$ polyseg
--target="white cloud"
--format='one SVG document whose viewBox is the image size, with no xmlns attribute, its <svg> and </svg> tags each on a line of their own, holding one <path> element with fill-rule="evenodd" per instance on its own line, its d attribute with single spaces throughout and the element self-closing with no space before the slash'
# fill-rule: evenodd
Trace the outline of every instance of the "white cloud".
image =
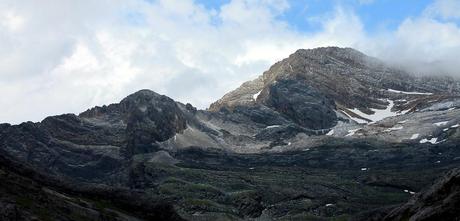
<svg viewBox="0 0 460 221">
<path fill-rule="evenodd" d="M 358 44 L 358 48 L 389 63 L 406 69 L 413 73 L 425 75 L 429 74 L 450 75 L 460 77 L 460 66 L 457 59 L 460 55 L 460 28 L 458 24 L 452 21 L 446 21 L 438 19 L 431 14 L 423 13 L 420 17 L 408 18 L 403 21 L 395 31 L 388 31 L 375 36 L 368 36 L 364 44 Z M 437 5 L 441 1 L 438 1 L 429 6 L 425 12 Z"/>
<path fill-rule="evenodd" d="M 421 63 L 449 64 L 445 71 L 455 71 L 453 58 L 459 57 L 459 27 L 454 23 L 442 22 L 428 16 L 408 19 L 400 25 L 398 30 L 375 35 L 367 34 L 359 17 L 351 10 L 338 7 L 331 13 L 321 19 L 322 30 L 312 33 L 299 33 L 279 18 L 289 7 L 287 0 L 233 0 L 218 10 L 206 8 L 189 0 L 158 0 L 150 3 L 142 0 L 127 0 L 101 1 L 45 0 L 38 8 L 35 1 L 0 0 L 0 81 L 0 93 L 5 96 L 0 101 L 0 122 L 19 122 L 29 120 L 37 121 L 48 115 L 70 112 L 77 113 L 93 106 L 116 102 L 131 93 L 144 88 L 148 88 L 183 102 L 188 102 L 203 108 L 243 82 L 259 75 L 273 63 L 287 56 L 298 49 L 332 45 L 353 47 L 395 63 L 406 61 L 414 67 Z"/>
<path fill-rule="evenodd" d="M 425 14 L 431 16 L 435 16 L 440 17 L 444 19 L 460 19 L 460 1 L 458 0 L 437 0 L 432 4 L 425 10 Z"/>
<path fill-rule="evenodd" d="M 24 23 L 25 22 L 23 17 L 16 14 L 15 12 L 11 11 L 6 11 L 2 13 L 2 18 L 0 18 L 0 24 L 11 31 L 17 31 L 21 29 Z"/>
</svg>

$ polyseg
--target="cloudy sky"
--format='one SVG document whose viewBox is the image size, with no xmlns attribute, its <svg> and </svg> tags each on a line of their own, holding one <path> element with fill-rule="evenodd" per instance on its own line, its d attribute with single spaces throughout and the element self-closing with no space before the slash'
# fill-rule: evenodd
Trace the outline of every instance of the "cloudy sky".
<svg viewBox="0 0 460 221">
<path fill-rule="evenodd" d="M 460 0 L 245 0 L 4 0 L 0 0 L 0 122 L 18 123 L 24 121 L 41 121 L 45 116 L 66 113 L 79 113 L 92 106 L 113 103 L 140 89 L 147 88 L 169 96 L 181 102 L 189 102 L 200 108 L 205 108 L 212 102 L 244 81 L 255 78 L 275 62 L 289 55 L 297 49 L 324 46 L 352 47 L 396 65 L 401 65 L 414 71 L 460 75 L 458 60 L 460 56 Z"/>
</svg>

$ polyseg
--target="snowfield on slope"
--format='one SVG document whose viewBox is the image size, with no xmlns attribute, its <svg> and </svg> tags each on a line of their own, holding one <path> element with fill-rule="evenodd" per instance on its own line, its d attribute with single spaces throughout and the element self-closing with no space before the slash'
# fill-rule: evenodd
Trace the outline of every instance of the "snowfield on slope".
<svg viewBox="0 0 460 221">
<path fill-rule="evenodd" d="M 399 115 L 400 115 L 400 113 L 391 111 L 391 110 L 394 106 L 394 101 L 387 99 L 385 100 L 390 104 L 385 108 L 387 109 L 379 109 L 371 108 L 371 109 L 374 113 L 372 114 L 368 114 L 364 113 L 358 109 L 357 108 L 351 109 L 346 109 L 349 111 L 361 117 L 371 120 L 372 121 L 368 123 L 370 123 L 375 122 L 377 122 L 388 117 L 393 117 Z M 367 121 L 357 118 L 352 117 L 350 116 L 352 119 L 359 123 L 367 123 Z"/>
</svg>

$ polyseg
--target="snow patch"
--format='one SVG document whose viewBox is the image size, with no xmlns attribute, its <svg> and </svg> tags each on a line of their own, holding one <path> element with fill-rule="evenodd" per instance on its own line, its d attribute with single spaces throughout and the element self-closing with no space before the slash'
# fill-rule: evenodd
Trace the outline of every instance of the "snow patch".
<svg viewBox="0 0 460 221">
<path fill-rule="evenodd" d="M 347 135 L 345 136 L 351 136 L 356 135 L 354 134 L 362 128 L 358 128 L 358 129 L 349 130 Z"/>
<path fill-rule="evenodd" d="M 405 190 L 403 191 L 412 195 L 416 194 L 415 193 L 415 192 L 407 190 Z"/>
<path fill-rule="evenodd" d="M 253 95 L 253 99 L 256 100 L 262 91 L 262 90 L 257 93 Z"/>
<path fill-rule="evenodd" d="M 385 130 L 384 131 L 384 132 L 388 132 L 395 131 L 403 129 L 403 126 L 398 126 L 400 127 L 395 127 L 389 128 Z"/>
<path fill-rule="evenodd" d="M 334 130 L 330 130 L 326 135 L 327 136 L 332 136 L 334 134 Z"/>
<path fill-rule="evenodd" d="M 422 143 L 427 143 L 436 144 L 437 143 L 437 139 L 439 138 L 433 138 L 429 139 L 423 138 L 425 139 L 420 140 L 420 143 L 424 144 Z"/>
<path fill-rule="evenodd" d="M 435 143 L 436 144 L 438 144 L 446 141 L 446 139 L 444 139 L 442 140 Z"/>
<path fill-rule="evenodd" d="M 402 91 L 391 89 L 387 89 L 387 91 L 394 93 L 406 94 L 411 95 L 433 95 L 433 93 L 429 93 L 417 92 L 410 92 Z"/>
<path fill-rule="evenodd" d="M 351 109 L 347 109 L 351 112 L 361 117 L 371 120 L 372 122 L 376 122 L 388 117 L 391 117 L 399 115 L 401 113 L 393 112 L 391 110 L 394 106 L 394 101 L 388 99 L 385 101 L 389 102 L 389 105 L 385 108 L 387 109 L 379 109 L 371 108 L 371 109 L 374 113 L 370 115 L 362 112 L 358 109 L 357 108 Z M 359 122 L 353 118 L 351 118 L 359 123 L 368 123 L 368 122 L 361 119 L 358 119 L 362 122 Z"/>
<path fill-rule="evenodd" d="M 447 124 L 449 121 L 444 121 L 442 122 L 434 123 L 434 125 L 439 126 L 437 127 L 442 126 L 443 126 Z"/>
<path fill-rule="evenodd" d="M 266 129 L 275 128 L 277 128 L 281 126 L 279 125 L 270 125 L 272 126 L 267 126 Z"/>
<path fill-rule="evenodd" d="M 324 206 L 329 207 L 330 207 L 334 205 L 335 204 L 327 204 Z"/>
<path fill-rule="evenodd" d="M 369 122 L 365 120 L 359 118 L 353 117 L 347 113 L 346 112 L 342 112 L 348 117 L 359 124 L 365 124 Z M 352 112 L 354 112 L 349 109 L 346 109 Z"/>
<path fill-rule="evenodd" d="M 361 171 L 367 171 L 369 169 L 367 168 L 361 168 Z"/>
<path fill-rule="evenodd" d="M 452 128 L 456 128 L 460 127 L 460 124 L 456 124 L 452 126 L 450 127 Z"/>
<path fill-rule="evenodd" d="M 413 140 L 418 138 L 419 136 L 419 134 L 413 134 L 410 139 Z"/>
<path fill-rule="evenodd" d="M 399 121 L 398 124 L 403 124 L 407 122 L 409 120 L 405 120 L 403 121 Z"/>
</svg>

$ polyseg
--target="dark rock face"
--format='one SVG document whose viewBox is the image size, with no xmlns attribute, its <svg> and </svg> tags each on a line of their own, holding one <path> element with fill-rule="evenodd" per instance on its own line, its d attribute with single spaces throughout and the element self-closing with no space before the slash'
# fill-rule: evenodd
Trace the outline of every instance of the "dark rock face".
<svg viewBox="0 0 460 221">
<path fill-rule="evenodd" d="M 227 110 L 223 110 L 225 113 L 225 117 L 230 120 L 236 122 L 245 123 L 246 119 L 239 117 L 244 116 L 248 117 L 251 121 L 265 125 L 278 125 L 285 124 L 291 122 L 291 121 L 277 112 L 263 105 L 256 105 L 254 106 L 238 106 L 232 111 Z"/>
<path fill-rule="evenodd" d="M 303 133 L 310 134 L 310 131 L 306 130 L 303 128 L 295 124 L 286 124 L 288 125 L 284 125 L 277 127 L 264 129 L 257 134 L 256 138 L 260 140 L 280 140 L 294 137 L 296 135 L 303 132 Z"/>
<path fill-rule="evenodd" d="M 127 158 L 135 154 L 153 152 L 157 151 L 159 147 L 154 143 L 165 141 L 186 128 L 186 121 L 182 112 L 174 100 L 166 96 L 147 90 L 142 90 L 131 95 L 124 99 L 118 104 L 114 104 L 104 107 L 97 107 L 80 114 L 81 117 L 89 119 L 102 119 L 106 121 L 117 122 L 122 122 L 126 127 L 125 134 L 127 143 L 123 151 Z"/>
<path fill-rule="evenodd" d="M 136 154 L 154 152 L 158 150 L 157 142 L 165 141 L 186 128 L 186 119 L 183 112 L 173 100 L 165 96 L 147 90 L 143 90 L 129 96 L 117 104 L 93 108 L 77 116 L 72 114 L 49 117 L 38 123 L 29 122 L 18 125 L 1 124 L 0 129 L 0 143 L 1 149 L 5 150 L 18 159 L 57 174 L 65 174 L 80 179 L 100 182 L 109 179 L 122 179 L 118 173 L 122 170 L 124 162 L 123 158 L 127 159 Z"/>
<path fill-rule="evenodd" d="M 427 190 L 410 199 L 409 202 L 389 213 L 383 220 L 412 220 L 416 221 L 441 220 L 460 220 L 460 169 L 454 169 L 439 180 Z"/>
<path fill-rule="evenodd" d="M 127 120 L 127 127 L 126 129 L 128 141 L 125 154 L 131 156 L 135 154 L 153 152 L 157 151 L 158 149 L 155 143 L 167 140 L 179 132 L 183 131 L 186 127 L 186 121 L 181 111 L 175 102 L 171 99 L 165 96 L 160 96 L 148 91 L 141 91 L 128 97 L 120 103 L 130 110 L 130 113 Z"/>
<path fill-rule="evenodd" d="M 170 204 L 158 202 L 154 199 L 145 198 L 145 194 L 141 195 L 137 192 L 133 192 L 129 190 L 101 185 L 95 185 L 61 180 L 52 176 L 46 175 L 19 163 L 10 160 L 2 150 L 0 158 L 0 220 L 4 221 L 31 220 L 48 220 L 71 221 L 77 220 L 100 221 L 166 220 L 178 221 L 183 220 L 175 211 Z"/>
<path fill-rule="evenodd" d="M 112 145 L 117 146 L 122 145 L 124 137 L 123 135 L 124 131 L 123 128 L 114 128 L 91 124 L 90 122 L 85 121 L 79 117 L 73 114 L 65 114 L 60 116 L 48 117 L 39 124 L 40 129 L 46 131 L 52 137 L 59 140 L 69 141 L 75 144 L 88 145 Z"/>
<path fill-rule="evenodd" d="M 267 96 L 263 97 L 260 102 L 262 102 L 267 106 L 272 108 L 301 126 L 311 129 L 323 129 L 333 127 L 337 122 L 337 118 L 334 111 L 335 105 L 333 101 L 327 98 L 313 88 L 304 83 L 303 79 L 290 79 L 288 80 L 279 80 L 268 88 L 269 91 Z"/>
</svg>

